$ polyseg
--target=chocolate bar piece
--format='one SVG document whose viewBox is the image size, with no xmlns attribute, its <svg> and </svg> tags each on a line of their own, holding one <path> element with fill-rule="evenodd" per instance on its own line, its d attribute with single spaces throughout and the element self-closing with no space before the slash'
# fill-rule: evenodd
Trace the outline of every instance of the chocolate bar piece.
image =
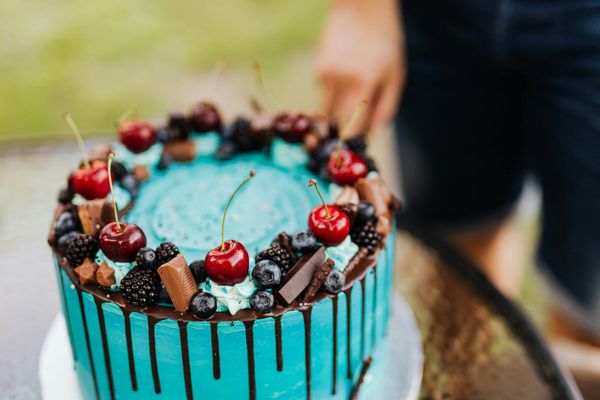
<svg viewBox="0 0 600 400">
<path fill-rule="evenodd" d="M 195 280 L 182 254 L 180 254 L 158 268 L 158 273 L 171 299 L 176 310 L 180 312 L 186 311 L 189 307 L 190 300 L 198 290 Z"/>
<path fill-rule="evenodd" d="M 335 262 L 331 259 L 327 259 L 319 268 L 314 275 L 312 280 L 305 292 L 302 302 L 305 303 L 312 301 L 314 297 L 317 293 L 333 269 Z"/>
<path fill-rule="evenodd" d="M 315 273 L 324 262 L 326 257 L 325 251 L 325 247 L 320 247 L 312 253 L 302 256 L 290 270 L 288 271 L 278 289 L 274 291 L 274 295 L 279 303 L 285 306 L 289 306 L 310 284 Z"/>
<path fill-rule="evenodd" d="M 196 151 L 194 142 L 187 140 L 178 140 L 180 141 L 169 142 L 164 145 L 164 152 L 172 157 L 175 161 L 184 162 L 188 162 L 194 160 L 196 156 Z"/>
<path fill-rule="evenodd" d="M 100 266 L 96 272 L 96 277 L 97 283 L 104 287 L 110 287 L 115 284 L 114 270 L 107 265 L 104 261 Z"/>
<path fill-rule="evenodd" d="M 78 276 L 80 280 L 80 285 L 86 285 L 92 283 L 97 283 L 96 278 L 96 272 L 98 269 L 98 265 L 92 262 L 92 259 L 86 258 L 81 265 L 73 269 Z"/>
<path fill-rule="evenodd" d="M 96 236 L 105 224 L 102 218 L 104 204 L 108 202 L 103 199 L 97 199 L 95 200 L 89 200 L 85 202 L 78 207 L 78 214 L 84 233 L 92 236 Z M 109 204 L 112 210 L 112 203 Z"/>
</svg>

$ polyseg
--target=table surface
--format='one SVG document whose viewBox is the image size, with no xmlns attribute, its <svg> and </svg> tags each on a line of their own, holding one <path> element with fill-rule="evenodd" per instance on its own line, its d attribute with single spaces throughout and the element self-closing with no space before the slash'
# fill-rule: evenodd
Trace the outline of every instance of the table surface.
<svg viewBox="0 0 600 400">
<path fill-rule="evenodd" d="M 477 270 L 448 245 L 414 223 L 401 220 L 398 244 L 396 281 L 398 288 L 413 308 L 422 335 L 425 361 L 421 399 L 493 399 L 524 398 L 531 399 L 578 398 L 570 381 L 559 368 L 535 330 L 515 306 L 499 294 Z M 4 284 L 0 294 L 0 318 L 3 322 L 0 331 L 0 384 L 3 399 L 35 399 L 40 397 L 40 387 L 37 376 L 39 354 L 46 333 L 59 309 L 58 295 L 52 267 L 50 250 L 45 242 L 58 188 L 64 186 L 65 172 L 78 162 L 75 145 L 68 143 L 0 146 L 0 281 Z"/>
</svg>

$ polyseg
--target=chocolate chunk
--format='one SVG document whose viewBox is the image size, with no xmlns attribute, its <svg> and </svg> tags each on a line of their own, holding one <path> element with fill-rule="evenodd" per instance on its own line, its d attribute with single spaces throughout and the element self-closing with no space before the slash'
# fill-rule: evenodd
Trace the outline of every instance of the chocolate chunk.
<svg viewBox="0 0 600 400">
<path fill-rule="evenodd" d="M 114 270 L 108 266 L 104 261 L 100 266 L 96 272 L 96 277 L 97 283 L 104 287 L 109 287 L 113 286 L 116 282 L 114 276 Z"/>
<path fill-rule="evenodd" d="M 391 230 L 392 225 L 391 224 L 390 220 L 387 215 L 379 215 L 377 219 L 376 228 L 376 232 L 381 235 L 385 237 Z"/>
<path fill-rule="evenodd" d="M 327 259 L 319 268 L 314 275 L 312 280 L 310 284 L 306 290 L 302 300 L 303 303 L 307 303 L 312 301 L 314 297 L 321 287 L 326 280 L 328 276 L 333 269 L 335 262 L 331 259 Z"/>
<path fill-rule="evenodd" d="M 377 216 L 387 214 L 389 211 L 386 193 L 383 192 L 379 177 L 375 178 L 361 178 L 354 185 L 361 200 L 365 200 L 371 203 L 375 209 L 375 213 Z"/>
<path fill-rule="evenodd" d="M 177 311 L 182 312 L 186 311 L 189 307 L 190 301 L 193 296 L 198 290 L 195 280 L 182 254 L 178 254 L 177 256 L 158 268 L 158 273 Z"/>
<path fill-rule="evenodd" d="M 302 256 L 290 270 L 286 274 L 279 288 L 273 292 L 279 303 L 285 306 L 289 306 L 310 284 L 315 273 L 324 262 L 326 257 L 325 251 L 325 247 L 319 247 L 316 251 Z"/>
<path fill-rule="evenodd" d="M 134 165 L 132 172 L 134 176 L 138 182 L 141 182 L 149 178 L 150 174 L 148 169 L 147 166 L 143 165 Z"/>
<path fill-rule="evenodd" d="M 98 269 L 98 265 L 92 262 L 92 260 L 86 257 L 82 264 L 74 269 L 75 272 L 78 276 L 80 280 L 80 285 L 85 285 L 93 283 L 97 283 L 96 276 L 96 272 Z"/>
<path fill-rule="evenodd" d="M 335 205 L 341 206 L 342 205 L 358 205 L 359 201 L 359 196 L 357 191 L 354 187 L 350 186 L 344 186 L 343 190 L 337 197 L 335 201 Z"/>
<path fill-rule="evenodd" d="M 277 240 L 281 248 L 285 249 L 290 255 L 290 265 L 296 263 L 298 259 L 297 258 L 296 254 L 293 250 L 291 246 L 289 237 L 288 236 L 285 232 L 280 232 L 278 235 Z"/>
<path fill-rule="evenodd" d="M 320 139 L 316 133 L 310 132 L 303 137 L 303 146 L 304 150 L 308 153 L 311 153 L 317 149 L 320 143 Z"/>
<path fill-rule="evenodd" d="M 175 161 L 184 162 L 188 162 L 194 160 L 196 156 L 196 151 L 194 142 L 187 140 L 180 140 L 167 143 L 164 146 L 164 153 L 170 155 Z"/>
<path fill-rule="evenodd" d="M 114 208 L 113 204 L 115 204 L 111 201 L 105 201 L 102 208 L 101 213 L 101 221 L 103 225 L 105 225 L 111 222 L 115 222 Z"/>
<path fill-rule="evenodd" d="M 78 207 L 78 214 L 84 233 L 93 236 L 97 235 L 105 224 L 102 217 L 103 215 L 104 204 L 108 202 L 112 211 L 112 204 L 103 199 L 98 199 L 94 200 L 89 200 L 85 202 Z"/>
<path fill-rule="evenodd" d="M 369 256 L 369 251 L 367 248 L 361 247 L 348 263 L 348 264 L 344 270 L 344 274 L 347 278 L 348 277 L 364 258 Z"/>
</svg>

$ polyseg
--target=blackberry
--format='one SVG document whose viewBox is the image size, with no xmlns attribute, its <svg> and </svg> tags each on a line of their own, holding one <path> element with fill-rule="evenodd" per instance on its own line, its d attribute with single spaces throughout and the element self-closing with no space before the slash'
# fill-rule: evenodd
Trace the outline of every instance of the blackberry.
<svg viewBox="0 0 600 400">
<path fill-rule="evenodd" d="M 255 259 L 257 263 L 263 260 L 270 260 L 277 264 L 281 269 L 284 272 L 288 271 L 292 266 L 292 257 L 287 250 L 278 245 L 274 245 L 269 248 L 261 252 L 257 255 Z"/>
<path fill-rule="evenodd" d="M 352 241 L 360 247 L 366 248 L 371 254 L 375 252 L 382 239 L 381 235 L 379 235 L 376 231 L 374 223 L 372 221 L 368 221 L 363 225 L 354 230 L 351 234 Z"/>
<path fill-rule="evenodd" d="M 164 242 L 157 247 L 156 252 L 158 262 L 158 266 L 160 266 L 171 260 L 175 257 L 180 253 L 178 248 L 171 242 Z"/>
<path fill-rule="evenodd" d="M 121 163 L 117 161 L 112 161 L 111 169 L 113 176 L 115 180 L 119 181 L 127 174 L 127 170 L 125 166 Z"/>
<path fill-rule="evenodd" d="M 153 270 L 148 269 L 132 268 L 120 282 L 120 289 L 126 302 L 137 307 L 143 307 L 151 305 L 158 300 L 161 293 L 160 279 L 157 273 Z"/>
<path fill-rule="evenodd" d="M 57 199 L 59 203 L 65 205 L 71 203 L 72 200 L 74 196 L 74 194 L 67 188 L 60 190 L 59 195 L 58 193 Z"/>
<path fill-rule="evenodd" d="M 66 257 L 70 266 L 74 268 L 82 264 L 85 258 L 94 258 L 99 248 L 97 241 L 92 236 L 85 234 L 79 234 L 72 238 L 68 245 L 65 257 Z"/>
<path fill-rule="evenodd" d="M 378 172 L 378 168 L 376 163 L 374 159 L 370 157 L 365 155 L 360 155 L 367 166 L 369 172 Z"/>
<path fill-rule="evenodd" d="M 360 134 L 356 136 L 348 139 L 344 142 L 347 148 L 352 151 L 360 155 L 364 155 L 367 148 L 367 140 L 365 134 Z"/>
</svg>

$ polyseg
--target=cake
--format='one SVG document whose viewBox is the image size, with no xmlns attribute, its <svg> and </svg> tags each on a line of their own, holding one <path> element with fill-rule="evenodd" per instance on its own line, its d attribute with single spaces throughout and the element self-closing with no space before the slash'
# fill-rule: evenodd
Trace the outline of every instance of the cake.
<svg viewBox="0 0 600 400">
<path fill-rule="evenodd" d="M 218 110 L 210 103 L 200 103 L 187 114 L 174 113 L 162 121 L 121 120 L 118 126 L 119 142 L 112 144 L 95 143 L 68 178 L 66 187 L 61 190 L 48 240 L 53 250 L 61 300 L 81 391 L 86 399 L 344 399 L 376 395 L 378 379 L 363 379 L 385 358 L 386 334 L 390 314 L 395 235 L 394 214 L 399 205 L 379 176 L 373 160 L 367 156 L 364 135 L 343 139 L 334 121 L 300 114 L 256 115 L 224 124 Z"/>
</svg>

